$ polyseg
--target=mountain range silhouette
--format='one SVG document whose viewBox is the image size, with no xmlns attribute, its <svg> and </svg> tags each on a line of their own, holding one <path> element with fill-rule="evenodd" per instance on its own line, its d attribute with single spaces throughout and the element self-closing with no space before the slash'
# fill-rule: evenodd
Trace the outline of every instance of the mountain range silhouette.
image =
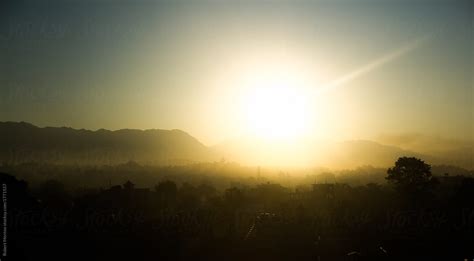
<svg viewBox="0 0 474 261">
<path fill-rule="evenodd" d="M 95 131 L 62 127 L 47 127 L 41 128 L 26 122 L 0 122 L 0 163 L 9 164 L 18 164 L 28 162 L 41 162 L 61 164 L 119 164 L 130 161 L 134 161 L 141 164 L 160 165 L 175 165 L 206 161 L 217 161 L 223 159 L 249 165 L 269 165 L 273 162 L 284 162 L 288 155 L 304 158 L 305 163 L 309 165 L 336 168 L 353 168 L 358 166 L 369 165 L 380 167 L 390 166 L 399 156 L 411 156 L 421 158 L 433 164 L 441 164 L 454 165 L 468 169 L 474 169 L 472 146 L 467 146 L 434 153 L 421 153 L 391 145 L 385 145 L 371 140 L 353 140 L 321 144 L 314 143 L 306 144 L 304 149 L 299 148 L 294 152 L 291 148 L 281 151 L 266 149 L 266 145 L 253 140 L 238 139 L 214 146 L 206 146 L 189 134 L 181 130 L 170 130 L 152 129 L 148 130 L 126 129 L 112 131 L 101 129 Z"/>
</svg>

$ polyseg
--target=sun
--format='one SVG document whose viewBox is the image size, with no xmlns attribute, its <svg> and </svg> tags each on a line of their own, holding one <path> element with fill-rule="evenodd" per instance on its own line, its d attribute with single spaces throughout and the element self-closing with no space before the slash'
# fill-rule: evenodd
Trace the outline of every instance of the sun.
<svg viewBox="0 0 474 261">
<path fill-rule="evenodd" d="M 262 77 L 254 81 L 246 93 L 244 103 L 247 129 L 256 137 L 275 140 L 290 139 L 298 138 L 306 134 L 308 130 L 309 114 L 310 110 L 308 106 L 308 96 L 304 91 L 304 85 L 297 78 L 282 74 L 277 75 L 275 74 L 270 77 Z"/>
</svg>

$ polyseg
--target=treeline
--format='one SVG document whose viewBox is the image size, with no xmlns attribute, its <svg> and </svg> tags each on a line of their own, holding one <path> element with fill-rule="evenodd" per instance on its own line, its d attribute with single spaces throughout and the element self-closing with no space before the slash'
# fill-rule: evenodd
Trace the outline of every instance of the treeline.
<svg viewBox="0 0 474 261">
<path fill-rule="evenodd" d="M 128 180 L 132 181 L 138 187 L 151 188 L 162 180 L 171 180 L 178 184 L 187 183 L 196 185 L 205 184 L 211 185 L 221 192 L 230 186 L 243 187 L 254 186 L 265 182 L 277 183 L 292 189 L 310 189 L 313 183 L 342 183 L 354 186 L 360 186 L 370 183 L 382 185 L 386 184 L 386 168 L 380 168 L 369 166 L 362 166 L 354 169 L 340 170 L 333 170 L 325 168 L 291 169 L 272 168 L 255 166 L 251 167 L 240 165 L 234 162 L 227 162 L 223 160 L 218 162 L 207 162 L 182 165 L 168 165 L 164 166 L 148 165 L 142 165 L 132 161 L 121 164 L 111 165 L 66 165 L 32 162 L 13 165 L 4 164 L 0 166 L 0 172 L 8 173 L 28 182 L 31 188 L 36 188 L 48 180 L 56 180 L 60 182 L 72 193 L 79 193 L 83 190 L 105 188 L 115 185 L 122 184 Z M 452 166 L 438 165 L 433 166 L 431 170 L 434 176 L 442 177 L 447 176 L 457 176 L 474 177 L 474 171 Z"/>
<path fill-rule="evenodd" d="M 234 181 L 242 167 L 223 162 L 184 168 L 168 167 L 167 172 L 154 182 L 146 180 L 148 186 L 138 186 L 134 179 L 97 187 L 83 188 L 80 193 L 70 189 L 62 180 L 48 179 L 33 187 L 26 182 L 7 174 L 1 174 L 0 179 L 8 188 L 9 249 L 11 254 L 26 260 L 40 259 L 57 260 L 191 260 L 373 260 L 410 260 L 415 257 L 432 259 L 459 260 L 473 256 L 474 214 L 474 181 L 472 177 L 449 175 L 433 176 L 429 165 L 416 158 L 400 158 L 393 167 L 385 171 L 386 184 L 352 185 L 331 181 L 331 173 L 324 173 L 320 182 L 291 187 L 264 179 L 265 170 L 254 169 L 256 178 L 248 174 L 242 178 L 252 180 L 253 184 Z M 197 171 L 210 170 L 218 168 L 227 178 L 221 188 L 201 178 Z M 167 178 L 183 175 L 184 170 L 199 177 L 193 182 L 183 179 L 179 181 Z M 126 165 L 108 171 L 123 178 Z M 137 168 L 147 168 L 129 163 L 130 172 L 135 173 Z M 283 179 L 288 178 L 288 173 L 280 172 L 275 175 Z M 150 176 L 157 175 L 151 170 Z"/>
</svg>

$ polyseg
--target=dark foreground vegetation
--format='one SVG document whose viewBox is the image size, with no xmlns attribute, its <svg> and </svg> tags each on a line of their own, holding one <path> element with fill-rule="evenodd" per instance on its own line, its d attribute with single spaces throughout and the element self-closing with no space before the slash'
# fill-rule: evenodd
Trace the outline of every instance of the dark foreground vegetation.
<svg viewBox="0 0 474 261">
<path fill-rule="evenodd" d="M 434 176 L 429 165 L 417 158 L 399 158 L 392 168 L 385 170 L 381 179 L 377 169 L 370 168 L 362 169 L 364 181 L 382 181 L 363 184 L 331 173 L 293 178 L 287 172 L 278 173 L 273 180 L 264 176 L 263 170 L 231 167 L 225 163 L 187 167 L 168 167 L 160 169 L 160 175 L 155 175 L 151 169 L 130 163 L 117 167 L 100 168 L 60 167 L 39 165 L 3 166 L 1 176 L 7 225 L 6 253 L 8 259 L 15 260 L 425 260 L 471 260 L 474 256 L 474 180 L 469 172 L 458 175 L 450 173 Z"/>
</svg>

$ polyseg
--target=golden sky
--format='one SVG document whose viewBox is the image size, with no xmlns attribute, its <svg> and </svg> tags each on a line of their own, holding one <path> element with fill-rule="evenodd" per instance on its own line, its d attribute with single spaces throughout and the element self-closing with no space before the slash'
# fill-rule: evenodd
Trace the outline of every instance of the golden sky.
<svg viewBox="0 0 474 261">
<path fill-rule="evenodd" d="M 7 6 L 1 15 L 2 68 L 0 120 L 26 121 L 42 126 L 69 126 L 77 128 L 98 129 L 139 128 L 182 129 L 208 145 L 243 136 L 254 136 L 272 139 L 298 139 L 303 138 L 329 140 L 372 139 L 383 133 L 419 133 L 456 139 L 473 139 L 473 51 L 472 4 L 468 1 L 362 1 L 356 4 L 351 1 L 171 1 L 135 1 L 115 3 L 96 0 L 85 5 L 77 1 L 38 3 Z"/>
</svg>

